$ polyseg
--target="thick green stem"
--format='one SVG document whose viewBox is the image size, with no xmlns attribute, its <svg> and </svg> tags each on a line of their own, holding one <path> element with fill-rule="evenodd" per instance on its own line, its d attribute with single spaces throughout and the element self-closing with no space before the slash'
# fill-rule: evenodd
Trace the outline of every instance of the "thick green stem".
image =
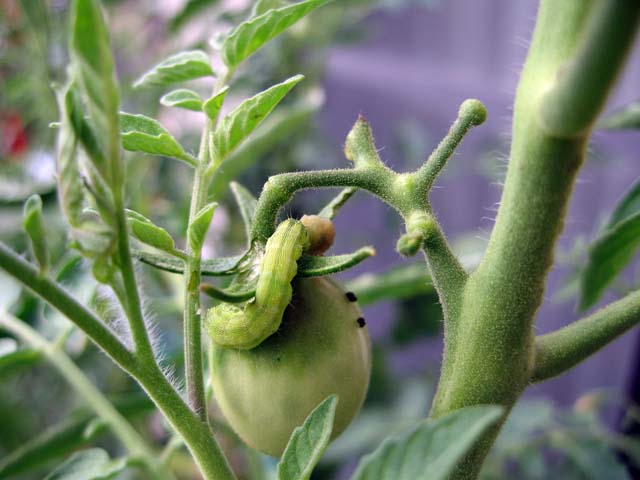
<svg viewBox="0 0 640 480">
<path fill-rule="evenodd" d="M 532 376 L 532 382 L 539 382 L 556 376 L 568 370 L 578 364 L 633 327 L 640 323 L 640 291 L 636 291 L 596 312 L 557 331 L 536 338 L 536 345 L 535 366 Z"/>
<path fill-rule="evenodd" d="M 108 424 L 111 430 L 122 443 L 132 457 L 142 462 L 148 473 L 159 479 L 169 480 L 175 477 L 162 466 L 153 450 L 147 445 L 145 441 L 129 423 L 88 379 L 84 374 L 59 346 L 50 343 L 36 331 L 23 322 L 9 314 L 5 313 L 0 315 L 0 325 L 26 343 L 39 350 L 56 369 L 59 373 L 94 412 L 100 418 Z"/>
<path fill-rule="evenodd" d="M 26 287 L 62 313 L 73 322 L 120 366 L 129 372 L 135 367 L 136 361 L 134 354 L 128 350 L 107 326 L 96 315 L 81 304 L 60 286 L 45 276 L 40 276 L 38 270 L 2 243 L 0 243 L 0 267 L 19 281 Z"/>
<path fill-rule="evenodd" d="M 596 88 L 584 88 L 581 84 L 590 82 L 590 78 L 564 74 L 562 82 L 571 78 L 575 84 L 562 87 L 565 91 L 580 90 L 585 98 L 564 96 L 554 115 L 564 115 L 585 101 L 593 107 L 582 112 L 584 125 L 591 126 L 622 64 L 625 54 L 607 55 L 606 50 L 612 48 L 625 52 L 630 48 L 632 36 L 623 28 L 614 39 L 589 38 L 585 35 L 598 35 L 616 28 L 584 28 L 588 25 L 619 21 L 620 13 L 612 15 L 611 10 L 624 10 L 631 18 L 629 25 L 637 25 L 638 3 L 613 0 L 586 1 L 582 0 L 543 0 L 540 5 L 535 33 L 516 96 L 510 162 L 499 211 L 486 254 L 477 270 L 470 276 L 465 288 L 456 335 L 453 339 L 445 337 L 445 352 L 440 382 L 430 415 L 437 417 L 459 408 L 479 404 L 502 404 L 509 410 L 530 381 L 535 356 L 533 326 L 535 315 L 542 301 L 547 274 L 552 264 L 556 241 L 563 227 L 566 209 L 578 170 L 584 160 L 589 128 L 582 128 L 580 134 L 568 137 L 562 132 L 555 132 L 541 121 L 541 107 L 550 99 L 544 94 L 554 89 L 560 72 L 574 67 L 576 58 L 590 53 L 607 62 L 600 67 L 608 69 L 607 80 Z M 455 478 L 475 478 L 497 432 L 495 428 L 484 440 L 458 471 Z M 594 6 L 601 3 L 609 4 L 608 8 Z"/>
</svg>

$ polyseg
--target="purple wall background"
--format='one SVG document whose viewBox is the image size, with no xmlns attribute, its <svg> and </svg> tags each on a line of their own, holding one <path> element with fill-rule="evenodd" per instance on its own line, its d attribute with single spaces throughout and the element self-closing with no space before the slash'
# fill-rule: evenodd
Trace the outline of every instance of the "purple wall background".
<svg viewBox="0 0 640 480">
<path fill-rule="evenodd" d="M 417 121 L 429 139 L 430 146 L 445 134 L 464 98 L 477 97 L 486 104 L 490 116 L 483 126 L 471 132 L 447 168 L 455 171 L 455 175 L 443 175 L 432 195 L 434 208 L 449 238 L 471 232 L 486 240 L 493 225 L 494 207 L 500 196 L 500 187 L 481 174 L 479 157 L 489 144 L 502 145 L 493 149 L 495 160 L 507 157 L 513 96 L 533 27 L 537 2 L 504 0 L 446 0 L 432 10 L 414 7 L 395 12 L 375 15 L 366 20 L 370 38 L 354 47 L 336 49 L 331 52 L 326 79 L 327 102 L 322 119 L 322 129 L 336 148 L 334 158 L 341 158 L 340 148 L 353 121 L 360 112 L 371 122 L 383 159 L 398 170 L 410 169 L 393 150 L 393 128 L 408 119 Z M 582 171 L 573 196 L 561 246 L 570 247 L 577 235 L 591 234 L 619 197 L 640 173 L 640 133 L 596 133 L 592 143 L 592 158 Z M 528 395 L 549 395 L 561 404 L 571 403 L 585 390 L 597 387 L 623 388 L 630 373 L 637 331 L 633 331 L 612 344 L 588 361 L 559 379 L 530 387 Z M 360 194 L 337 220 L 339 236 L 337 252 L 374 242 L 379 254 L 365 266 L 365 270 L 380 270 L 404 260 L 392 249 L 401 230 L 398 221 L 386 206 Z M 572 301 L 562 303 L 551 300 L 567 272 L 567 268 L 554 268 L 548 284 L 547 298 L 539 313 L 536 329 L 539 334 L 551 331 L 577 318 Z M 640 47 L 636 49 L 607 107 L 609 111 L 640 97 Z M 441 341 L 429 341 L 415 346 L 394 360 L 396 366 L 405 370 L 422 370 L 426 362 L 436 370 L 439 366 Z M 384 303 L 369 309 L 368 315 L 374 338 L 380 338 L 387 333 L 394 305 Z M 615 298 L 610 294 L 603 302 Z"/>
</svg>

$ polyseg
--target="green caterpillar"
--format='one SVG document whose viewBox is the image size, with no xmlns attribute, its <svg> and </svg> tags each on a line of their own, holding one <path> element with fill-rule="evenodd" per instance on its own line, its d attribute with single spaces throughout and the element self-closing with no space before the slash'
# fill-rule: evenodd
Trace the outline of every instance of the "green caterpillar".
<svg viewBox="0 0 640 480">
<path fill-rule="evenodd" d="M 278 330 L 285 310 L 292 297 L 291 283 L 297 272 L 297 262 L 304 250 L 309 247 L 309 234 L 302 222 L 290 219 L 281 223 L 267 242 L 264 256 L 262 260 L 254 298 L 242 307 L 225 303 L 216 306 L 208 311 L 205 322 L 208 333 L 216 344 L 225 347 L 240 349 L 252 349 Z"/>
</svg>

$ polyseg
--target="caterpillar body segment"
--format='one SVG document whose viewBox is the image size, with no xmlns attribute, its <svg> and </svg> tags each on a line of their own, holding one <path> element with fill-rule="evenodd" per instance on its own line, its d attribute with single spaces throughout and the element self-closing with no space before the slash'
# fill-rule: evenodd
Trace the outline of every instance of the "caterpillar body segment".
<svg viewBox="0 0 640 480">
<path fill-rule="evenodd" d="M 209 310 L 205 322 L 208 333 L 216 344 L 224 347 L 240 349 L 252 349 L 278 330 L 285 310 L 292 297 L 291 283 L 297 272 L 297 261 L 309 244 L 309 235 L 303 224 L 296 220 L 290 219 L 281 223 L 266 244 L 264 257 L 261 262 L 255 297 L 242 307 L 223 303 Z"/>
</svg>

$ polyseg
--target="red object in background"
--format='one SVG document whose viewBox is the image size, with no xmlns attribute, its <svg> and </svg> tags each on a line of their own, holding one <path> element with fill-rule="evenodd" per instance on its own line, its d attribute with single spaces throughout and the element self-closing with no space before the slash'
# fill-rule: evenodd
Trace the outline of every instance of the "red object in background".
<svg viewBox="0 0 640 480">
<path fill-rule="evenodd" d="M 17 156 L 26 152 L 28 145 L 27 137 L 22 120 L 19 114 L 14 113 L 6 116 L 0 117 L 0 153 L 3 157 L 8 156 Z"/>
</svg>

